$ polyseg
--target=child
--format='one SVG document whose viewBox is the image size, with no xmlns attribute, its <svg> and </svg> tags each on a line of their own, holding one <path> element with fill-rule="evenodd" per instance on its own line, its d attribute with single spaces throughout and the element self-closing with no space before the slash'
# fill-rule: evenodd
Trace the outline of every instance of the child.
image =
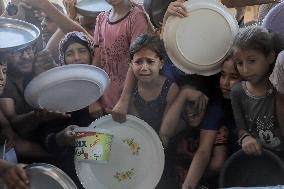
<svg viewBox="0 0 284 189">
<path fill-rule="evenodd" d="M 132 100 L 130 104 L 130 113 L 133 114 L 137 113 L 139 117 L 146 121 L 149 125 L 153 127 L 158 134 L 160 129 L 162 119 L 164 114 L 176 96 L 178 92 L 178 86 L 174 83 L 165 77 L 159 74 L 163 66 L 164 51 L 164 47 L 162 42 L 158 36 L 151 35 L 147 34 L 142 34 L 131 44 L 129 52 L 130 56 L 131 66 L 130 66 L 137 80 L 137 84 L 134 88 L 132 96 Z"/>
<path fill-rule="evenodd" d="M 283 49 L 281 39 L 275 34 L 270 32 L 263 28 L 256 26 L 242 28 L 234 39 L 234 59 L 237 69 L 244 81 L 234 86 L 231 92 L 231 98 L 232 106 L 237 127 L 238 127 L 239 139 L 238 141 L 244 152 L 248 154 L 260 155 L 262 147 L 277 151 L 284 151 L 281 133 L 276 119 L 275 110 L 275 91 L 269 79 L 269 75 L 271 72 L 278 53 Z"/>
<path fill-rule="evenodd" d="M 133 90 L 132 97 L 130 101 L 129 113 L 138 116 L 149 124 L 156 132 L 158 134 L 160 129 L 162 120 L 169 107 L 176 96 L 179 90 L 176 84 L 160 74 L 161 68 L 162 70 L 165 52 L 163 44 L 159 37 L 157 36 L 146 34 L 142 34 L 131 44 L 129 52 L 131 62 L 130 67 L 132 70 L 137 81 L 137 83 Z M 156 189 L 167 189 L 175 188 L 175 184 L 173 178 L 170 174 L 167 156 L 166 153 L 166 163 L 163 175 Z"/>
<path fill-rule="evenodd" d="M 160 136 L 164 145 L 171 144 L 170 138 L 172 138 L 175 134 L 177 129 L 181 128 L 180 117 L 186 125 L 186 129 L 176 136 L 177 143 L 175 159 L 175 169 L 180 188 L 185 189 L 197 187 L 203 175 L 207 175 L 213 178 L 217 175 L 226 157 L 226 130 L 224 127 L 220 127 L 221 123 L 222 110 L 219 102 L 216 98 L 215 92 L 213 92 L 212 83 L 210 83 L 211 77 L 207 78 L 203 76 L 194 75 L 184 78 L 183 86 L 180 93 L 171 106 L 164 118 L 160 132 Z M 195 100 L 201 97 L 208 99 L 203 93 L 209 96 L 210 102 L 207 107 L 207 100 L 202 103 L 208 108 L 204 108 L 199 112 L 194 106 L 199 103 Z"/>
<path fill-rule="evenodd" d="M 128 0 L 120 0 L 116 1 L 110 0 L 106 1 L 112 6 L 112 10 L 108 12 L 103 12 L 97 16 L 96 28 L 94 33 L 95 43 L 98 47 L 95 52 L 99 52 L 100 59 L 95 58 L 94 65 L 102 67 L 110 77 L 110 84 L 103 95 L 100 106 L 108 113 L 110 113 L 115 105 L 118 101 L 121 94 L 129 67 L 128 64 L 128 52 L 130 44 L 139 36 L 143 33 L 152 32 L 148 21 L 145 14 L 141 8 L 135 5 Z M 134 78 L 132 76 L 130 80 Z"/>
<path fill-rule="evenodd" d="M 230 92 L 233 86 L 241 81 L 241 78 L 234 64 L 233 58 L 233 54 L 231 53 L 225 60 L 222 65 L 221 70 L 221 74 L 219 82 L 223 98 L 222 99 L 222 105 L 224 110 L 223 121 L 224 125 L 226 126 L 229 131 L 228 142 L 228 153 L 229 155 L 235 152 L 239 149 L 239 145 L 237 143 L 238 136 L 233 115 L 233 114 L 230 97 Z"/>
</svg>

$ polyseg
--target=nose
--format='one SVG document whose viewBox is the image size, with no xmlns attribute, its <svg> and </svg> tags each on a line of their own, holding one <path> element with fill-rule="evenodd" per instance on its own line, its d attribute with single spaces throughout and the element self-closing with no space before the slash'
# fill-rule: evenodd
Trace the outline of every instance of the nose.
<svg viewBox="0 0 284 189">
<path fill-rule="evenodd" d="M 141 70 L 148 70 L 148 64 L 144 61 L 142 65 Z"/>
<path fill-rule="evenodd" d="M 249 71 L 249 67 L 247 63 L 244 63 L 243 66 L 242 70 L 244 71 L 242 72 L 247 74 Z"/>
<path fill-rule="evenodd" d="M 74 54 L 74 59 L 75 61 L 79 61 L 81 58 L 80 53 L 77 52 L 77 50 Z"/>
</svg>

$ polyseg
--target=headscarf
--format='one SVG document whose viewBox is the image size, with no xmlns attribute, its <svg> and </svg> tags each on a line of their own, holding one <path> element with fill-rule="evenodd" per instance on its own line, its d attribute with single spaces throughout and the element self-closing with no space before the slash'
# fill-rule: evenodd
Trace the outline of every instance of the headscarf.
<svg viewBox="0 0 284 189">
<path fill-rule="evenodd" d="M 79 43 L 85 46 L 89 51 L 91 55 L 92 56 L 93 56 L 94 50 L 94 43 L 86 34 L 82 32 L 74 31 L 75 32 L 70 32 L 66 34 L 62 40 L 60 41 L 59 46 L 59 61 L 60 65 L 64 65 L 65 63 L 65 52 L 69 45 L 73 44 L 74 43 Z"/>
</svg>

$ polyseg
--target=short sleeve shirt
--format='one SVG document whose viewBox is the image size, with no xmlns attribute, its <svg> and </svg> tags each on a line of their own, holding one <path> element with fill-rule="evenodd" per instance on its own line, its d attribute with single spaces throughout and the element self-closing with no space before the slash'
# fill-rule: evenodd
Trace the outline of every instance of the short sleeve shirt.
<svg viewBox="0 0 284 189">
<path fill-rule="evenodd" d="M 106 90 L 103 96 L 102 101 L 104 107 L 107 111 L 112 109 L 117 102 L 121 94 L 126 76 L 129 67 L 128 64 L 128 52 L 131 42 L 135 40 L 139 36 L 143 33 L 150 31 L 150 27 L 145 14 L 139 7 L 133 7 L 127 15 L 123 18 L 115 22 L 109 22 L 109 12 L 104 12 L 98 15 L 96 22 L 96 27 L 94 35 L 95 40 L 95 44 L 99 46 L 101 57 L 101 65 L 102 67 L 110 77 L 110 85 Z"/>
<path fill-rule="evenodd" d="M 283 146 L 283 142 L 282 138 L 280 134 L 280 130 L 277 121 L 275 111 L 275 91 L 271 89 L 265 96 L 257 97 L 250 94 L 246 87 L 245 82 L 241 82 L 233 87 L 231 91 L 231 99 L 233 111 L 235 119 L 236 125 L 239 129 L 243 129 L 247 131 L 260 142 L 263 146 L 272 150 L 280 151 L 284 150 Z"/>
</svg>

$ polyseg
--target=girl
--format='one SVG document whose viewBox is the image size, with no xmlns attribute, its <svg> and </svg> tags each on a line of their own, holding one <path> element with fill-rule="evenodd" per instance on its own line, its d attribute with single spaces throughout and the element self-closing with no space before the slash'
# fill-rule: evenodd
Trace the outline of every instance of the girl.
<svg viewBox="0 0 284 189">
<path fill-rule="evenodd" d="M 271 72 L 276 58 L 278 54 L 283 48 L 281 40 L 276 34 L 270 32 L 263 28 L 254 26 L 241 29 L 234 40 L 234 59 L 237 69 L 244 81 L 234 86 L 231 92 L 231 98 L 234 115 L 237 127 L 238 127 L 239 139 L 238 141 L 245 153 L 250 154 L 260 155 L 262 147 L 277 151 L 284 151 L 282 139 L 276 118 L 275 111 L 275 91 L 269 79 L 269 75 Z"/>
<path fill-rule="evenodd" d="M 130 108 L 130 113 L 135 114 L 136 111 L 140 117 L 150 124 L 158 134 L 160 127 L 164 112 L 166 112 L 169 106 L 178 93 L 178 88 L 176 84 L 172 82 L 164 76 L 160 75 L 160 71 L 163 67 L 164 49 L 163 44 L 160 40 L 158 36 L 154 36 L 147 34 L 141 34 L 132 44 L 129 51 L 131 63 L 131 68 L 137 80 L 137 84 L 134 88 L 132 96 L 132 100 Z"/>
<path fill-rule="evenodd" d="M 183 86 L 179 94 L 168 111 L 164 118 L 160 132 L 160 136 L 164 145 L 171 144 L 170 138 L 174 136 L 177 129 L 181 128 L 180 119 L 181 117 L 187 128 L 176 136 L 177 143 L 175 159 L 175 169 L 180 188 L 185 189 L 192 188 L 196 188 L 205 172 L 205 171 L 208 166 L 207 175 L 214 179 L 226 158 L 226 129 L 223 127 L 220 128 L 222 111 L 219 101 L 216 97 L 212 83 L 208 83 L 213 79 L 211 77 L 207 78 L 203 76 L 194 75 L 192 76 L 187 76 L 183 81 Z M 199 112 L 194 106 L 199 103 L 195 100 L 201 97 L 208 99 L 203 93 L 209 96 L 211 99 L 207 107 L 207 100 L 202 103 L 208 108 L 204 108 Z"/>
<path fill-rule="evenodd" d="M 224 125 L 226 126 L 229 131 L 228 142 L 228 153 L 229 155 L 235 152 L 239 149 L 239 145 L 236 142 L 238 138 L 237 131 L 234 120 L 233 114 L 230 97 L 230 92 L 233 86 L 240 82 L 241 80 L 240 74 L 238 72 L 234 64 L 233 58 L 233 54 L 231 53 L 225 60 L 222 65 L 221 70 L 221 74 L 219 82 L 223 98 L 222 99 L 222 105 L 224 110 L 223 121 Z"/>
<path fill-rule="evenodd" d="M 165 52 L 163 44 L 159 37 L 157 36 L 146 34 L 142 34 L 131 44 L 129 52 L 131 62 L 130 66 L 137 80 L 137 83 L 133 90 L 132 97 L 130 102 L 129 113 L 137 116 L 146 121 L 158 134 L 160 129 L 162 120 L 169 107 L 176 96 L 179 90 L 177 85 L 165 77 L 159 74 L 163 66 L 163 60 Z M 167 189 L 175 188 L 174 183 L 173 177 L 169 175 L 171 173 L 168 169 L 168 161 L 166 156 L 166 163 L 164 172 L 160 182 L 156 188 Z"/>
</svg>

